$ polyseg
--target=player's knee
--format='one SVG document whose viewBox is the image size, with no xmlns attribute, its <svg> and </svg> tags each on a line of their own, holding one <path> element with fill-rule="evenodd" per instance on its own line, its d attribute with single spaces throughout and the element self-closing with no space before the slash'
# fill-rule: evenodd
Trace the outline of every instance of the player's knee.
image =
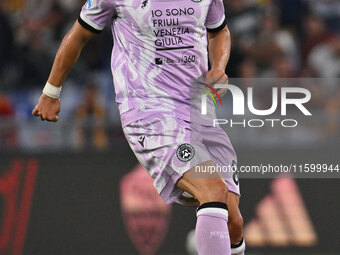
<svg viewBox="0 0 340 255">
<path fill-rule="evenodd" d="M 243 226 L 244 222 L 243 221 L 243 217 L 240 215 L 236 216 L 238 217 L 230 218 L 228 224 L 230 236 L 231 242 L 233 244 L 237 243 L 241 241 L 243 237 Z"/>
<path fill-rule="evenodd" d="M 201 204 L 209 202 L 221 202 L 226 203 L 228 194 L 228 187 L 226 183 L 221 179 L 210 179 L 204 186 L 200 187 L 199 194 L 197 197 L 200 203 Z"/>
</svg>

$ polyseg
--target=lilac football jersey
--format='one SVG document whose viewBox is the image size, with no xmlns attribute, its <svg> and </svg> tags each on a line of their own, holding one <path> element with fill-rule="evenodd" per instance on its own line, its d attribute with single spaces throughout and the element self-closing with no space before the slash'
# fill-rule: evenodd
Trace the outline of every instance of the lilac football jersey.
<svg viewBox="0 0 340 255">
<path fill-rule="evenodd" d="M 116 101 L 119 107 L 123 126 L 155 114 L 170 113 L 174 116 L 190 122 L 190 90 L 191 82 L 205 75 L 208 70 L 207 31 L 216 32 L 224 28 L 226 24 L 224 11 L 223 0 L 88 0 L 80 14 L 79 23 L 86 28 L 94 32 L 100 32 L 107 24 L 111 24 L 114 41 L 111 64 L 116 94 Z"/>
</svg>

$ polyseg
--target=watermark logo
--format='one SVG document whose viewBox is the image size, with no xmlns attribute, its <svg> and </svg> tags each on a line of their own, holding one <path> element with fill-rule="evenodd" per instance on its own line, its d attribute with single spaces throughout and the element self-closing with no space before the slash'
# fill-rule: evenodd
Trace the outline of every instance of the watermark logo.
<svg viewBox="0 0 340 255">
<path fill-rule="evenodd" d="M 215 97 L 219 100 L 221 106 L 223 106 L 223 104 L 220 96 L 214 87 L 206 84 L 203 84 L 207 87 L 205 88 L 201 88 L 199 89 L 206 93 L 201 95 L 202 103 L 202 115 L 206 115 L 207 113 L 207 98 L 209 95 L 212 100 L 213 100 L 215 107 L 217 104 Z M 210 90 L 210 91 L 208 90 L 209 88 Z"/>
<path fill-rule="evenodd" d="M 271 93 L 271 106 L 267 109 L 257 109 L 254 105 L 254 95 L 252 86 L 247 88 L 246 94 L 237 86 L 229 84 L 215 84 L 213 87 L 209 86 L 208 87 L 216 96 L 219 100 L 221 105 L 223 105 L 219 95 L 216 90 L 221 89 L 226 89 L 231 94 L 233 107 L 232 108 L 232 112 L 234 116 L 245 116 L 248 112 L 256 116 L 269 116 L 275 113 L 280 109 L 279 116 L 287 116 L 287 106 L 291 106 L 297 109 L 305 116 L 312 116 L 311 112 L 306 108 L 305 104 L 311 100 L 311 92 L 305 88 L 295 87 L 273 87 Z M 236 123 L 245 127 L 247 126 L 252 127 L 260 127 L 264 126 L 266 122 L 270 123 L 273 128 L 276 122 L 280 121 L 283 127 L 294 127 L 298 125 L 297 120 L 293 119 L 252 119 Z M 206 93 L 201 95 L 201 115 L 207 115 L 207 104 L 208 96 L 210 96 L 216 106 L 217 104 L 216 99 L 210 91 L 204 88 L 200 89 Z M 234 121 L 223 119 L 214 119 L 214 125 L 226 124 L 230 124 Z M 246 113 L 246 105 L 248 110 Z"/>
</svg>

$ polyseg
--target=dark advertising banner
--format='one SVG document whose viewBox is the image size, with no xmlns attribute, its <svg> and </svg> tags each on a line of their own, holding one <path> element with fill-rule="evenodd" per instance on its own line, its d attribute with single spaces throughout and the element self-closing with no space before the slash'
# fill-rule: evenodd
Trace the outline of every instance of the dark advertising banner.
<svg viewBox="0 0 340 255">
<path fill-rule="evenodd" d="M 127 145 L 108 152 L 56 153 L 28 155 L 24 154 L 0 154 L 0 255 L 41 254 L 56 254 L 60 255 L 81 254 L 188 254 L 187 249 L 190 245 L 187 234 L 194 229 L 195 219 L 195 209 L 176 206 L 167 206 L 160 201 L 152 186 L 152 182 L 138 166 L 134 156 Z M 340 194 L 339 180 L 333 179 L 294 179 L 287 176 L 286 178 L 266 179 L 241 179 L 242 190 L 241 207 L 245 222 L 245 236 L 247 240 L 248 252 L 254 251 L 258 254 L 280 254 L 293 251 L 301 254 L 322 252 L 322 254 L 339 254 L 340 246 L 338 240 L 340 204 L 335 200 Z M 266 157 L 274 158 L 295 157 L 303 161 L 305 152 L 297 150 L 271 150 L 266 153 Z M 239 160 L 247 164 L 254 164 L 262 156 L 254 150 L 246 150 L 238 149 Z M 307 157 L 330 157 L 315 149 Z"/>
</svg>

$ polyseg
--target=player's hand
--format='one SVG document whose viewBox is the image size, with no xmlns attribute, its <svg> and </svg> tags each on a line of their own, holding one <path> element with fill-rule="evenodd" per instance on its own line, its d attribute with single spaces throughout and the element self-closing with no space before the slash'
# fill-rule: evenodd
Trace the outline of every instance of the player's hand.
<svg viewBox="0 0 340 255">
<path fill-rule="evenodd" d="M 211 69 L 211 70 L 207 72 L 206 77 L 209 84 L 213 86 L 215 84 L 228 84 L 228 76 L 226 75 L 224 70 L 215 69 Z M 227 93 L 227 89 L 225 88 L 221 89 L 218 89 L 217 92 L 218 93 L 220 97 L 222 97 Z"/>
<path fill-rule="evenodd" d="M 33 110 L 32 113 L 33 116 L 40 116 L 41 120 L 45 120 L 49 121 L 54 122 L 58 121 L 58 115 L 60 111 L 60 99 L 56 99 L 46 96 L 48 95 L 42 94 L 39 99 L 38 103 Z"/>
</svg>

